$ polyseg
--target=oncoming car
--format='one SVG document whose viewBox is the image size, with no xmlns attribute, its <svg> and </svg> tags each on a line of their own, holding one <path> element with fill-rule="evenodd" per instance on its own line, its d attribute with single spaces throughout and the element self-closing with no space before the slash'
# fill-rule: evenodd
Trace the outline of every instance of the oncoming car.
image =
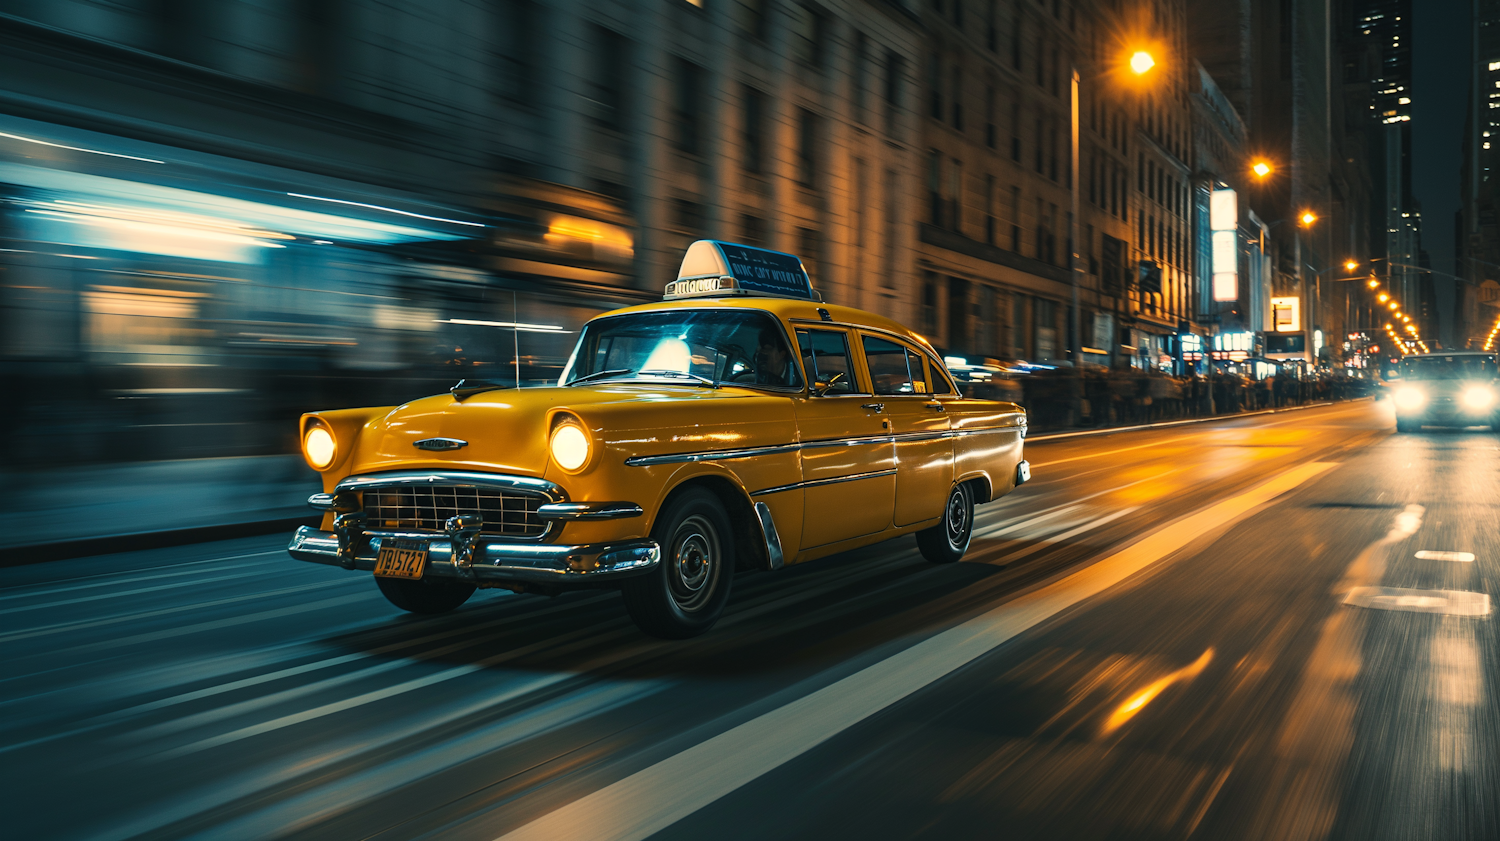
<svg viewBox="0 0 1500 841">
<path fill-rule="evenodd" d="M 299 528 L 288 549 L 298 559 L 372 572 L 381 591 L 397 608 L 435 614 L 460 606 L 479 587 L 554 594 L 571 588 L 611 587 L 621 589 L 628 612 L 644 631 L 680 639 L 707 631 L 724 609 L 736 569 L 776 569 L 915 532 L 923 556 L 934 562 L 957 562 L 969 548 L 975 505 L 997 499 L 1030 477 L 1022 454 L 1027 414 L 1014 403 L 964 398 L 925 339 L 879 315 L 821 303 L 796 256 L 706 239 L 691 245 L 663 301 L 606 313 L 587 323 L 556 387 L 522 389 L 466 380 L 447 393 L 396 406 L 309 413 L 300 421 L 304 456 L 321 473 L 325 490 L 308 501 L 325 512 L 321 528 Z"/>
<path fill-rule="evenodd" d="M 1392 393 L 1399 432 L 1415 432 L 1425 425 L 1460 427 L 1483 425 L 1500 432 L 1500 372 L 1495 354 L 1480 352 L 1444 352 L 1406 356 L 1399 364 Z"/>
</svg>

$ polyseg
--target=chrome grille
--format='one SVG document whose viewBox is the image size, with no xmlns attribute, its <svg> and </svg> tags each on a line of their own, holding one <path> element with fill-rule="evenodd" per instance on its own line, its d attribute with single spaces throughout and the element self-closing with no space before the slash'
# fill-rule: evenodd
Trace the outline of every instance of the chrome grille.
<svg viewBox="0 0 1500 841">
<path fill-rule="evenodd" d="M 483 519 L 483 533 L 516 537 L 537 537 L 544 532 L 546 525 L 537 515 L 537 508 L 549 500 L 539 495 L 492 487 L 421 485 L 380 488 L 365 491 L 363 499 L 367 530 L 416 530 L 442 532 L 448 519 L 458 514 L 477 515 Z"/>
</svg>

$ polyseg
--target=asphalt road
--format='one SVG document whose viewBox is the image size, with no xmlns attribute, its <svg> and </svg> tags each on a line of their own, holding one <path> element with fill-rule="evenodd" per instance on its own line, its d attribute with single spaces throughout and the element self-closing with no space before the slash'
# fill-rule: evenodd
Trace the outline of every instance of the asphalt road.
<svg viewBox="0 0 1500 841">
<path fill-rule="evenodd" d="M 1481 431 L 1395 435 L 1388 406 L 1365 402 L 1232 420 L 1028 444 L 1036 479 L 1005 500 L 980 508 L 980 534 L 964 564 L 926 565 L 909 538 L 783 571 L 740 575 L 725 619 L 706 637 L 662 643 L 636 632 L 613 592 L 547 598 L 485 591 L 450 616 L 415 619 L 387 606 L 366 574 L 298 563 L 284 555 L 284 538 L 246 539 L 0 570 L 0 825 L 6 838 L 410 839 L 1123 838 L 1500 838 L 1500 652 L 1487 594 L 1500 594 L 1495 502 L 1500 496 L 1500 441 Z"/>
</svg>

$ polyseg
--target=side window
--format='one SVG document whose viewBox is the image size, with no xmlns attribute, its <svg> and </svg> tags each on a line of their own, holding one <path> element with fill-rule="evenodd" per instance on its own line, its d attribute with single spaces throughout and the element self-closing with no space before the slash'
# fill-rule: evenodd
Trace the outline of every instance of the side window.
<svg viewBox="0 0 1500 841">
<path fill-rule="evenodd" d="M 863 335 L 862 343 L 869 370 L 874 393 L 878 395 L 897 395 L 922 393 L 926 391 L 926 383 L 921 366 L 922 360 L 912 354 L 903 345 L 878 337 Z"/>
<path fill-rule="evenodd" d="M 796 334 L 804 368 L 810 381 L 815 384 L 833 384 L 825 393 L 830 395 L 854 393 L 856 388 L 854 380 L 846 334 L 842 331 L 822 330 L 797 330 Z"/>
<path fill-rule="evenodd" d="M 924 354 L 927 364 L 927 371 L 928 391 L 933 394 L 942 395 L 953 395 L 953 390 L 948 380 L 943 374 L 943 370 L 936 361 Z"/>
</svg>

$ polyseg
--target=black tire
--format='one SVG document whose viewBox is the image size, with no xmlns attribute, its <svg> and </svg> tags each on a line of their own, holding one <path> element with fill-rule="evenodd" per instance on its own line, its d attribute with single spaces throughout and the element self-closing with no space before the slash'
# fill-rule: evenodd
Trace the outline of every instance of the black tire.
<svg viewBox="0 0 1500 841">
<path fill-rule="evenodd" d="M 734 570 L 733 539 L 730 520 L 718 498 L 708 491 L 693 488 L 672 499 L 663 509 L 652 530 L 652 537 L 661 545 L 661 560 L 651 572 L 623 580 L 621 587 L 627 611 L 638 626 L 648 634 L 667 639 L 685 639 L 707 632 L 721 615 L 730 595 Z"/>
<path fill-rule="evenodd" d="M 927 561 L 935 563 L 951 563 L 959 561 L 966 553 L 972 539 L 974 506 L 972 489 L 965 483 L 954 486 L 945 505 L 941 523 L 917 533 L 916 537 L 921 554 Z"/>
<path fill-rule="evenodd" d="M 1410 419 L 1397 418 L 1397 432 L 1402 433 L 1409 433 L 1419 431 L 1421 424 L 1414 420 Z"/>
<path fill-rule="evenodd" d="M 476 590 L 475 585 L 463 582 L 428 579 L 410 580 L 376 576 L 375 581 L 383 594 L 391 604 L 403 610 L 417 614 L 432 615 L 447 613 L 464 604 Z"/>
</svg>

